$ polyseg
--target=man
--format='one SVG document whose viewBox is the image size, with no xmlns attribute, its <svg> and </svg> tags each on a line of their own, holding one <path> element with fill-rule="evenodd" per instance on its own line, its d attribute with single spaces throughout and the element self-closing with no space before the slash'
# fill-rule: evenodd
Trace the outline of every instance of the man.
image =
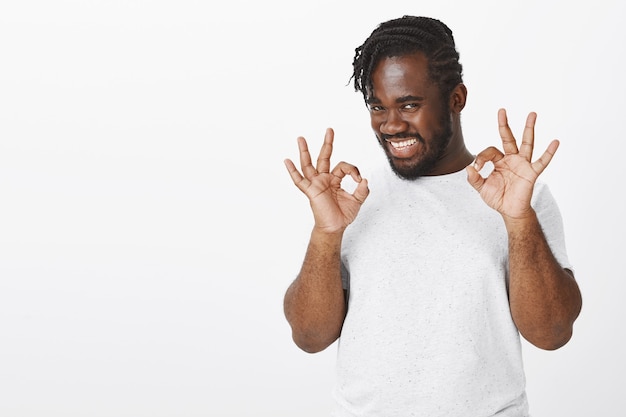
<svg viewBox="0 0 626 417">
<path fill-rule="evenodd" d="M 366 181 L 355 166 L 342 161 L 331 169 L 333 131 L 328 129 L 315 167 L 304 138 L 298 138 L 301 173 L 289 159 L 284 162 L 296 186 L 309 198 L 315 222 L 301 270 L 285 294 L 284 308 L 296 345 L 308 352 L 320 352 L 339 338 L 334 416 L 520 417 L 529 415 L 519 334 L 541 349 L 556 349 L 568 342 L 581 307 L 581 296 L 567 258 L 560 214 L 547 187 L 535 181 L 552 159 L 559 143 L 554 140 L 539 159 L 532 161 L 536 114 L 529 113 L 519 147 L 510 129 L 503 108 L 497 113 L 503 152 L 491 146 L 475 156 L 466 149 L 459 117 L 466 103 L 467 93 L 451 29 L 432 18 L 406 16 L 380 24 L 357 50 L 353 64 L 354 88 L 362 93 L 371 117 L 371 126 L 389 162 Z M 358 184 L 351 194 L 341 188 L 341 181 L 348 175 Z M 494 164 L 490 173 L 479 173 L 488 162 Z"/>
</svg>

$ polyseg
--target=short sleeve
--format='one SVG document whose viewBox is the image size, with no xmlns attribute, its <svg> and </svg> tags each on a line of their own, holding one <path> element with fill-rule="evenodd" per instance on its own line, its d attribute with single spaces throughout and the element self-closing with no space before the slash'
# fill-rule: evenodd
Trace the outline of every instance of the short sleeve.
<svg viewBox="0 0 626 417">
<path fill-rule="evenodd" d="M 343 262 L 341 262 L 341 276 L 343 288 L 345 291 L 349 290 L 350 285 L 349 272 Z"/>
</svg>

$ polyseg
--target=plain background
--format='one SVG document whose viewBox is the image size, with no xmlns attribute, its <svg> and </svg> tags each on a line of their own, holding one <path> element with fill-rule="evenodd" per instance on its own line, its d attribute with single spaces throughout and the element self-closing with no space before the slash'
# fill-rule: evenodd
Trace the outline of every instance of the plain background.
<svg viewBox="0 0 626 417">
<path fill-rule="evenodd" d="M 360 95 L 348 84 L 354 50 L 381 21 L 407 14 L 439 17 L 454 30 L 470 96 L 463 117 L 466 140 L 473 153 L 500 143 L 495 119 L 498 107 L 507 107 L 514 132 L 519 135 L 528 111 L 537 111 L 536 156 L 556 137 L 562 145 L 542 177 L 558 200 L 564 219 L 568 249 L 585 299 L 572 342 L 556 352 L 545 352 L 524 343 L 531 411 L 534 417 L 623 416 L 624 339 L 623 335 L 625 276 L 621 260 L 626 241 L 623 165 L 625 152 L 624 7 L 616 0 L 572 1 L 297 1 L 90 0 L 7 0 L 0 2 L 0 416 L 58 416 L 276 416 L 322 417 L 329 412 L 336 344 L 313 356 L 296 349 L 282 311 L 282 296 L 300 266 L 312 222 L 307 200 L 292 184 L 282 160 L 297 157 L 296 136 L 305 135 L 316 155 L 326 127 L 336 128 L 335 163 L 345 159 L 361 167 L 364 174 L 379 154 Z"/>
</svg>

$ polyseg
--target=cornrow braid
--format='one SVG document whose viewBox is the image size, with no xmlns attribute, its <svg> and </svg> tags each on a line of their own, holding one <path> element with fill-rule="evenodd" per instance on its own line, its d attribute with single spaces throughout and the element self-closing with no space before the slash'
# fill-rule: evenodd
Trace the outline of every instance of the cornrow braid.
<svg viewBox="0 0 626 417">
<path fill-rule="evenodd" d="M 356 48 L 353 63 L 354 90 L 362 92 L 364 99 L 367 99 L 368 90 L 372 89 L 371 73 L 382 58 L 401 56 L 418 52 L 423 52 L 428 60 L 428 69 L 430 78 L 438 85 L 443 98 L 447 100 L 452 91 L 462 80 L 462 66 L 459 61 L 459 54 L 456 48 L 452 32 L 442 21 L 428 17 L 406 16 L 382 23 L 375 29 L 362 45 Z"/>
</svg>

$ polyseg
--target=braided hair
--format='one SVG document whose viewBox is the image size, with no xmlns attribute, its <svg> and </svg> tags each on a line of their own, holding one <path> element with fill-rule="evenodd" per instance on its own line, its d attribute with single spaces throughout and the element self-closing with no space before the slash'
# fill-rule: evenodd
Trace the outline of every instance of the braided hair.
<svg viewBox="0 0 626 417">
<path fill-rule="evenodd" d="M 355 91 L 361 91 L 365 100 L 369 92 L 373 89 L 371 74 L 380 60 L 384 58 L 401 56 L 418 52 L 424 53 L 428 60 L 429 77 L 438 85 L 443 99 L 447 100 L 452 91 L 462 80 L 462 66 L 459 61 L 459 54 L 456 49 L 452 31 L 442 22 L 434 18 L 409 16 L 405 16 L 382 23 L 375 29 L 362 45 L 355 49 L 355 54 L 353 62 L 353 75 Z"/>
</svg>

